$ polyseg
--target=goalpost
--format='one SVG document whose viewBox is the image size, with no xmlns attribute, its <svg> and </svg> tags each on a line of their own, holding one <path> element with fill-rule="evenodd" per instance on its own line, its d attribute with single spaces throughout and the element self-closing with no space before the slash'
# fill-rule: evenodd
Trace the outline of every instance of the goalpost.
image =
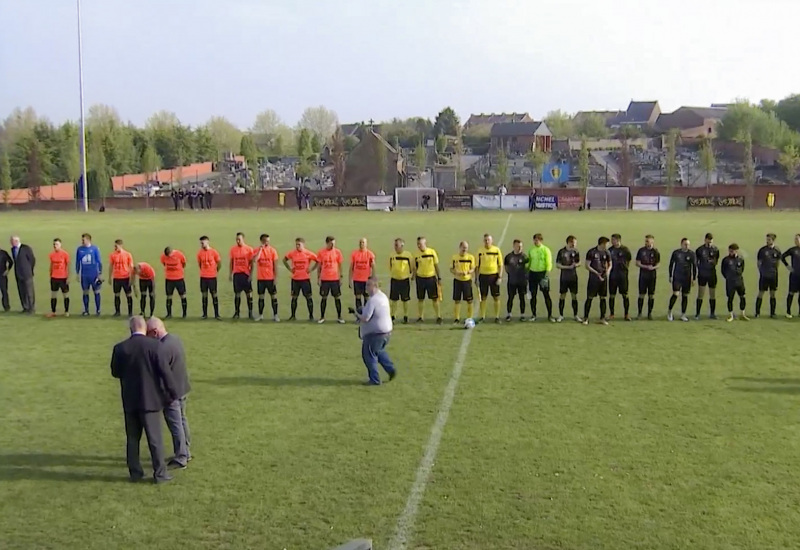
<svg viewBox="0 0 800 550">
<path fill-rule="evenodd" d="M 428 207 L 432 211 L 438 209 L 438 189 L 434 188 L 418 187 L 414 188 L 408 187 L 399 187 L 395 189 L 395 208 L 398 210 L 421 210 L 425 196 L 429 196 Z"/>
<path fill-rule="evenodd" d="M 588 187 L 586 190 L 586 202 L 585 207 L 593 209 L 610 210 L 628 210 L 630 207 L 630 189 L 627 187 Z"/>
</svg>

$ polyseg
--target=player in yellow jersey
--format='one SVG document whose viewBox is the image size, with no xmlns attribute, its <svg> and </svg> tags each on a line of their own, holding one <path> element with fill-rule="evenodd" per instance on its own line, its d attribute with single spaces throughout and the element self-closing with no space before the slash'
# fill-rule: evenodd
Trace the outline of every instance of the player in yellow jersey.
<svg viewBox="0 0 800 550">
<path fill-rule="evenodd" d="M 467 302 L 467 318 L 473 317 L 473 290 L 472 288 L 474 276 L 476 269 L 476 260 L 474 256 L 468 252 L 469 246 L 466 241 L 459 242 L 459 253 L 452 256 L 450 271 L 454 277 L 453 289 L 454 311 L 454 324 L 460 323 L 461 301 Z"/>
<path fill-rule="evenodd" d="M 500 299 L 501 290 L 500 287 L 504 273 L 503 256 L 499 248 L 493 244 L 493 239 L 491 235 L 485 234 L 483 238 L 483 247 L 478 250 L 477 259 L 477 267 L 479 291 L 481 299 L 480 306 L 480 312 L 481 320 L 485 322 L 488 295 L 491 293 L 494 303 L 495 322 L 500 324 L 500 310 L 501 306 Z"/>
<path fill-rule="evenodd" d="M 394 242 L 394 250 L 389 259 L 390 274 L 391 278 L 389 295 L 392 321 L 394 321 L 396 316 L 398 301 L 402 301 L 403 311 L 403 324 L 408 323 L 408 306 L 410 299 L 410 281 L 413 275 L 415 265 L 413 256 L 409 252 L 404 250 L 404 240 L 398 237 Z"/>
<path fill-rule="evenodd" d="M 441 281 L 438 256 L 435 250 L 427 246 L 426 238 L 421 236 L 417 240 L 417 250 L 414 256 L 414 272 L 413 277 L 416 282 L 416 287 L 418 303 L 418 310 L 419 316 L 416 322 L 421 323 L 424 319 L 424 301 L 426 296 L 432 300 L 437 319 L 437 324 L 442 324 L 439 290 L 439 285 Z"/>
</svg>

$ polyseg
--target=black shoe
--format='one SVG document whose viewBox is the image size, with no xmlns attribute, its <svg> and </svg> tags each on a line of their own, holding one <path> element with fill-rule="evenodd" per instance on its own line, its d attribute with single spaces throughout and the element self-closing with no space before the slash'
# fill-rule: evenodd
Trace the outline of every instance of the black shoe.
<svg viewBox="0 0 800 550">
<path fill-rule="evenodd" d="M 165 317 L 165 319 L 171 319 L 172 317 L 172 315 L 171 314 L 167 314 Z"/>
<path fill-rule="evenodd" d="M 391 316 L 391 319 L 394 324 L 395 321 L 395 316 Z"/>
<path fill-rule="evenodd" d="M 494 322 L 497 324 L 500 324 L 501 322 L 500 318 L 498 317 L 496 317 Z"/>
<path fill-rule="evenodd" d="M 220 321 L 222 321 L 222 317 L 218 315 L 216 317 L 215 315 L 215 320 Z"/>
<path fill-rule="evenodd" d="M 187 314 L 185 313 L 183 314 L 182 315 L 182 319 L 186 319 L 187 318 Z"/>
<path fill-rule="evenodd" d="M 417 318 L 416 323 L 422 323 L 424 322 L 423 318 L 419 317 L 421 318 Z"/>
<path fill-rule="evenodd" d="M 403 324 L 408 324 L 408 317 L 406 316 L 404 316 L 403 320 Z"/>
<path fill-rule="evenodd" d="M 296 319 L 297 318 L 293 315 L 287 320 L 290 321 L 295 321 Z"/>
<path fill-rule="evenodd" d="M 454 318 L 453 324 L 460 324 L 460 319 L 456 318 L 455 320 Z"/>
<path fill-rule="evenodd" d="M 240 319 L 240 315 L 239 313 L 235 313 L 232 317 L 233 320 L 236 320 Z"/>
<path fill-rule="evenodd" d="M 157 478 L 154 480 L 156 484 L 161 484 L 169 482 L 173 480 L 174 478 L 172 475 L 166 474 L 163 477 L 159 478 Z"/>
<path fill-rule="evenodd" d="M 113 317 L 119 317 L 121 316 L 120 312 L 115 312 L 113 315 Z"/>
<path fill-rule="evenodd" d="M 439 318 L 437 318 L 436 323 L 437 325 L 441 325 L 443 324 L 443 320 L 440 316 Z"/>
<path fill-rule="evenodd" d="M 129 482 L 132 483 L 137 483 L 142 481 L 144 476 L 142 475 L 138 475 L 136 476 L 130 476 L 129 478 Z"/>
<path fill-rule="evenodd" d="M 393 381 L 397 374 L 397 371 L 396 370 L 389 374 L 389 381 Z"/>
<path fill-rule="evenodd" d="M 82 314 L 82 316 L 86 317 L 91 315 L 90 314 L 88 311 L 83 311 Z"/>
<path fill-rule="evenodd" d="M 187 465 L 181 463 L 175 459 L 173 459 L 168 462 L 167 467 L 170 469 L 186 469 Z"/>
<path fill-rule="evenodd" d="M 205 314 L 203 315 L 202 315 L 201 319 L 203 320 L 207 320 L 208 318 L 209 317 Z"/>
</svg>

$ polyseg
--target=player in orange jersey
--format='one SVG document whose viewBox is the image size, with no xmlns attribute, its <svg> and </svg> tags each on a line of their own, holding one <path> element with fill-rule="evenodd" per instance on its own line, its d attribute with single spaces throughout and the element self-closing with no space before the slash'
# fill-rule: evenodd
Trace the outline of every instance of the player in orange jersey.
<svg viewBox="0 0 800 550">
<path fill-rule="evenodd" d="M 167 313 L 166 318 L 171 318 L 172 314 L 172 297 L 176 290 L 181 299 L 182 313 L 182 317 L 186 319 L 187 313 L 187 309 L 186 286 L 184 278 L 184 272 L 187 261 L 185 255 L 180 251 L 166 247 L 161 257 L 161 262 L 165 270 L 165 275 L 166 307 Z"/>
<path fill-rule="evenodd" d="M 301 292 L 306 299 L 310 321 L 314 321 L 312 291 L 310 279 L 310 273 L 316 269 L 318 260 L 315 254 L 305 248 L 305 241 L 302 237 L 295 239 L 295 249 L 287 253 L 283 260 L 284 266 L 292 273 L 291 278 L 291 314 L 290 321 L 295 320 L 298 296 Z"/>
<path fill-rule="evenodd" d="M 341 293 L 341 286 L 343 255 L 341 251 L 335 246 L 335 238 L 329 235 L 326 239 L 326 246 L 317 253 L 317 282 L 320 289 L 320 297 L 321 299 L 319 324 L 324 323 L 327 304 L 327 298 L 330 293 L 334 297 L 337 314 L 337 322 L 343 324 L 342 314 Z"/>
<path fill-rule="evenodd" d="M 213 249 L 210 245 L 208 236 L 200 236 L 200 241 L 201 249 L 198 251 L 197 258 L 200 274 L 200 287 L 202 298 L 202 319 L 208 319 L 208 295 L 210 294 L 212 299 L 214 311 L 214 316 L 216 320 L 221 320 L 219 312 L 219 303 L 217 293 L 217 275 L 221 267 L 221 258 L 219 252 Z"/>
<path fill-rule="evenodd" d="M 133 309 L 132 288 L 130 282 L 134 264 L 132 255 L 123 248 L 123 240 L 117 239 L 114 244 L 114 250 L 110 255 L 110 265 L 112 273 L 113 288 L 114 296 L 115 317 L 120 317 L 121 297 L 120 295 L 123 290 L 126 296 L 129 317 L 133 316 Z"/>
<path fill-rule="evenodd" d="M 273 314 L 273 321 L 279 322 L 278 311 L 277 288 L 277 274 L 276 263 L 278 260 L 278 254 L 275 248 L 270 245 L 270 238 L 268 234 L 262 234 L 260 237 L 261 246 L 255 250 L 252 262 L 257 274 L 258 315 L 255 319 L 257 322 L 263 320 L 263 314 L 265 307 L 266 297 L 267 291 L 270 295 Z"/>
<path fill-rule="evenodd" d="M 70 302 L 68 277 L 69 279 L 69 268 L 70 258 L 69 254 L 62 249 L 62 241 L 57 237 L 53 242 L 53 252 L 49 254 L 50 267 L 51 307 L 51 313 L 47 316 L 52 317 L 56 315 L 57 301 L 59 291 L 62 293 L 64 306 L 65 316 L 69 316 L 69 308 Z"/>
<path fill-rule="evenodd" d="M 135 264 L 131 278 L 131 286 L 140 298 L 140 312 L 141 316 L 145 316 L 145 307 L 149 297 L 149 316 L 153 317 L 155 308 L 155 271 L 151 265 L 145 262 L 140 262 Z M 137 277 L 139 279 L 138 290 L 136 284 Z"/>
<path fill-rule="evenodd" d="M 235 312 L 232 319 L 240 319 L 241 297 L 241 293 L 245 293 L 247 302 L 248 312 L 248 317 L 253 319 L 252 276 L 252 261 L 254 253 L 253 249 L 245 243 L 245 235 L 240 232 L 236 234 L 236 243 L 230 250 L 229 278 L 233 284 Z"/>
<path fill-rule="evenodd" d="M 366 284 L 368 280 L 373 274 L 375 258 L 374 253 L 367 248 L 367 239 L 362 237 L 359 241 L 359 248 L 352 252 L 350 259 L 349 278 L 349 286 L 354 292 L 356 305 L 356 309 L 360 310 L 368 297 L 366 291 Z"/>
</svg>

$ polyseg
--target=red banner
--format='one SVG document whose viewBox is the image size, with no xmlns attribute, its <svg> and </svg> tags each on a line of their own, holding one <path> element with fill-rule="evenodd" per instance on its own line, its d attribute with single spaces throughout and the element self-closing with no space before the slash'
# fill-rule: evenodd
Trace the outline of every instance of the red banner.
<svg viewBox="0 0 800 550">
<path fill-rule="evenodd" d="M 583 205 L 583 201 L 582 197 L 573 195 L 571 196 L 558 196 L 558 210 L 577 210 Z"/>
</svg>

